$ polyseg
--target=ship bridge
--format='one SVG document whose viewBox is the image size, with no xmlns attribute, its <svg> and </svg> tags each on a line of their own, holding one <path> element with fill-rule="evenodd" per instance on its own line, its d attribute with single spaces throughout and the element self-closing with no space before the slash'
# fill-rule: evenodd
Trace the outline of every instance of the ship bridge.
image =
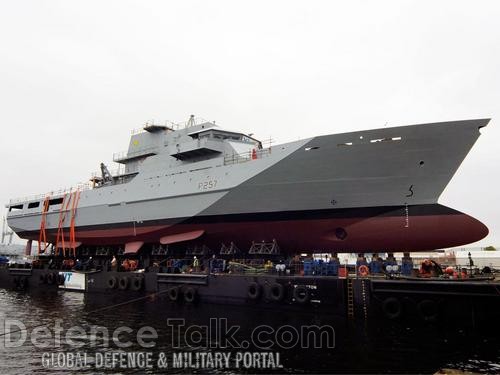
<svg viewBox="0 0 500 375">
<path fill-rule="evenodd" d="M 192 139 L 185 138 L 174 146 L 176 147 L 169 154 L 179 160 L 183 161 L 196 158 L 205 157 L 209 158 L 218 155 L 227 154 L 228 152 L 237 153 L 247 152 L 251 149 L 256 147 L 261 148 L 259 141 L 251 137 L 241 133 L 224 130 L 217 127 L 211 123 L 205 123 L 197 129 L 186 134 Z"/>
</svg>

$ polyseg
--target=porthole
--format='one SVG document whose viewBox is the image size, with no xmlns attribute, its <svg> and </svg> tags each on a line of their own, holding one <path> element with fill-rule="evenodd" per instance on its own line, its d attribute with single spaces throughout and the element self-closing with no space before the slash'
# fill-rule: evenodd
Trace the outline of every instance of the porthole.
<svg viewBox="0 0 500 375">
<path fill-rule="evenodd" d="M 420 160 L 419 165 L 422 166 L 425 164 L 423 160 Z"/>
</svg>

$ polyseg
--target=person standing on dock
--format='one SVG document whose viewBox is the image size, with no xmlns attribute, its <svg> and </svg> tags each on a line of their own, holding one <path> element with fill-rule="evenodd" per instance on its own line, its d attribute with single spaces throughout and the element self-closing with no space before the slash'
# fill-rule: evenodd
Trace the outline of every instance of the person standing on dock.
<svg viewBox="0 0 500 375">
<path fill-rule="evenodd" d="M 199 259 L 195 256 L 194 255 L 193 263 L 193 267 L 195 272 L 199 272 Z"/>
</svg>

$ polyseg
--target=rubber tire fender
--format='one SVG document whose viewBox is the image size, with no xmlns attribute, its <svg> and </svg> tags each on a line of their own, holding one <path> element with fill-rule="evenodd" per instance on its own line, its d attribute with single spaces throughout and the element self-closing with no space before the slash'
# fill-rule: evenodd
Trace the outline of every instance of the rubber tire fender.
<svg viewBox="0 0 500 375">
<path fill-rule="evenodd" d="M 197 290 L 192 287 L 187 287 L 184 291 L 183 295 L 184 297 L 184 301 L 188 303 L 193 303 L 196 301 L 197 297 Z"/>
<path fill-rule="evenodd" d="M 429 322 L 436 322 L 439 316 L 439 308 L 437 303 L 433 300 L 428 299 L 424 299 L 417 304 L 417 310 L 419 315 L 424 321 Z"/>
<path fill-rule="evenodd" d="M 382 303 L 382 310 L 385 317 L 391 320 L 393 320 L 397 319 L 401 316 L 403 311 L 402 306 L 400 300 L 394 297 L 390 297 L 385 299 Z"/>
<path fill-rule="evenodd" d="M 285 290 L 282 284 L 278 283 L 272 283 L 269 289 L 269 295 L 271 300 L 278 302 L 284 299 Z"/>
<path fill-rule="evenodd" d="M 18 289 L 21 290 L 25 290 L 27 288 L 28 284 L 28 279 L 25 277 L 20 277 L 18 283 Z"/>
<path fill-rule="evenodd" d="M 107 287 L 110 289 L 116 289 L 118 285 L 118 279 L 114 276 L 113 276 L 109 278 L 107 282 Z"/>
<path fill-rule="evenodd" d="M 256 282 L 252 282 L 248 284 L 247 291 L 247 297 L 252 300 L 257 300 L 260 298 L 262 291 L 262 287 Z"/>
<path fill-rule="evenodd" d="M 143 287 L 143 281 L 144 281 L 142 277 L 136 277 L 132 279 L 131 284 L 131 289 L 134 291 L 140 291 Z"/>
<path fill-rule="evenodd" d="M 302 285 L 298 285 L 293 291 L 293 296 L 296 302 L 300 304 L 304 304 L 310 301 L 310 294 L 309 290 L 306 286 Z"/>
<path fill-rule="evenodd" d="M 170 300 L 170 301 L 175 302 L 179 299 L 179 293 L 180 295 L 179 288 L 174 286 L 169 289 L 168 290 L 168 296 Z"/>
<path fill-rule="evenodd" d="M 51 285 L 53 285 L 55 281 L 55 274 L 51 272 L 52 273 L 47 274 L 47 283 Z"/>
<path fill-rule="evenodd" d="M 118 284 L 118 288 L 121 290 L 127 290 L 127 289 L 129 286 L 129 278 L 126 276 L 124 276 L 120 278 Z"/>
</svg>

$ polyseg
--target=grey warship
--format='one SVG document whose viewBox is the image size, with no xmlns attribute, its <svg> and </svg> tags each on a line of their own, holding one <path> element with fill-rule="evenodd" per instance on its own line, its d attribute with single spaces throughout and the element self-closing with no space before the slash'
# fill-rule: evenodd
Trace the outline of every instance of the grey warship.
<svg viewBox="0 0 500 375">
<path fill-rule="evenodd" d="M 21 238 L 39 242 L 38 248 L 43 254 L 50 245 L 54 249 L 80 249 L 102 247 L 131 254 L 158 245 L 197 244 L 215 250 L 230 246 L 248 250 L 254 243 L 276 243 L 284 253 L 310 252 L 421 251 L 461 245 L 481 240 L 489 233 L 487 227 L 473 217 L 438 203 L 439 197 L 480 135 L 480 129 L 488 124 L 489 118 L 403 126 L 318 136 L 288 143 L 264 147 L 261 141 L 241 132 L 222 129 L 211 122 L 197 120 L 192 116 L 187 123 L 174 125 L 149 124 L 132 134 L 127 152 L 115 154 L 113 160 L 121 165 L 120 173 L 110 173 L 105 165 L 101 165 L 101 173 L 86 184 L 70 190 L 11 200 L 7 206 L 7 223 Z"/>
</svg>

